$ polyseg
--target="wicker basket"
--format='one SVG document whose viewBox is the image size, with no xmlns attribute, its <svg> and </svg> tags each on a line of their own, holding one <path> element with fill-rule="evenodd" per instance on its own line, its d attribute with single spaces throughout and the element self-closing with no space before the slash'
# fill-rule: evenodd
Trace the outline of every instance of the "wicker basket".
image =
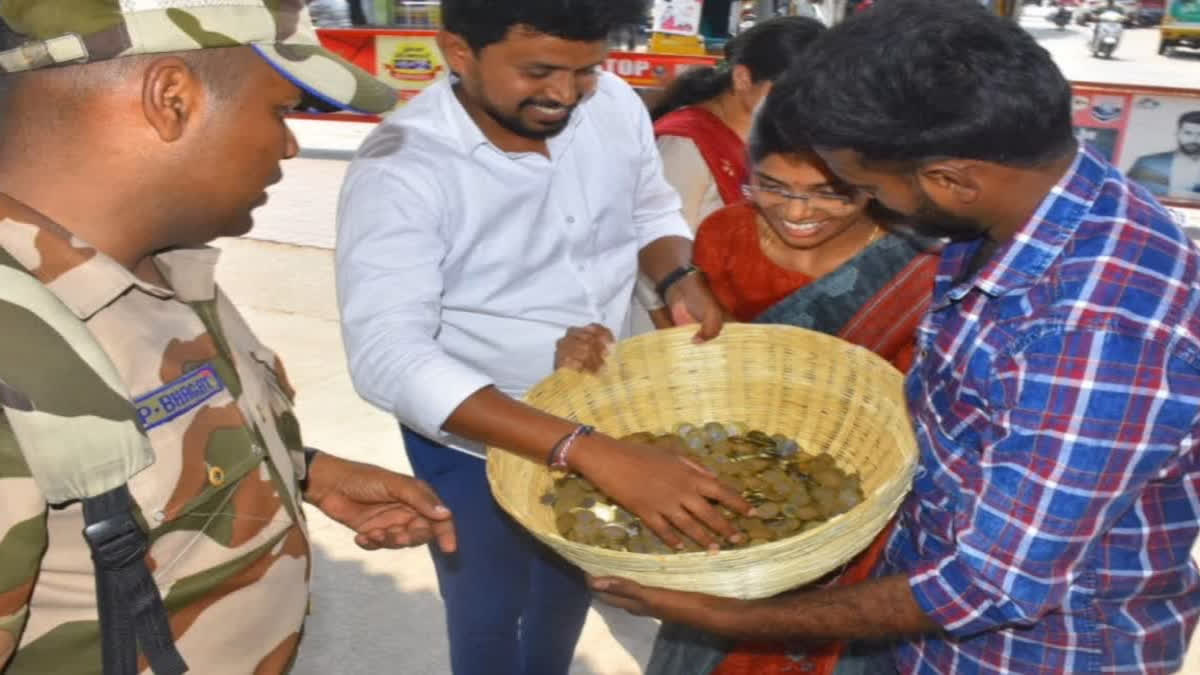
<svg viewBox="0 0 1200 675">
<path fill-rule="evenodd" d="M 547 467 L 503 451 L 488 452 L 488 476 L 494 495 L 502 507 L 543 542 L 588 573 L 621 576 L 647 585 L 742 598 L 767 597 L 810 582 L 843 565 L 868 546 L 887 523 L 909 489 L 918 454 L 902 392 L 902 375 L 888 363 L 867 350 L 827 335 L 792 327 L 736 324 L 727 326 L 718 340 L 702 345 L 693 344 L 694 327 L 655 332 L 619 343 L 598 376 L 561 370 L 539 384 L 526 397 L 531 405 L 618 436 L 641 431 L 665 432 L 682 422 L 746 422 L 751 428 L 795 438 L 809 453 L 830 452 L 842 468 L 860 475 L 866 498 L 862 504 L 814 529 L 777 542 L 746 549 L 708 553 L 657 555 L 618 552 L 571 542 L 556 533 L 552 508 L 538 502 L 554 478 Z"/>
</svg>

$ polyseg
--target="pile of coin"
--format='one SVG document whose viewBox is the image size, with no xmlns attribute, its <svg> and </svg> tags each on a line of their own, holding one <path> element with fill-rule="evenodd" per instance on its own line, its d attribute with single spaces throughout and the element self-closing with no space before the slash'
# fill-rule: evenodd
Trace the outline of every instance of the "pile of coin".
<svg viewBox="0 0 1200 675">
<path fill-rule="evenodd" d="M 673 433 L 657 434 L 645 432 L 626 436 L 622 440 L 638 444 L 674 446 L 719 475 L 722 480 L 738 489 L 755 508 L 755 517 L 743 517 L 719 506 L 719 510 L 746 535 L 739 544 L 725 543 L 724 548 L 743 548 L 773 542 L 813 528 L 863 502 L 860 478 L 842 471 L 828 453 L 813 455 L 804 451 L 796 441 L 779 434 L 772 436 L 739 423 L 725 424 L 712 422 L 704 425 L 678 424 Z M 558 533 L 572 541 L 619 551 L 660 554 L 675 553 L 636 517 L 612 501 L 579 475 L 569 474 L 557 479 L 541 501 L 554 509 Z M 691 541 L 682 552 L 702 550 Z"/>
</svg>

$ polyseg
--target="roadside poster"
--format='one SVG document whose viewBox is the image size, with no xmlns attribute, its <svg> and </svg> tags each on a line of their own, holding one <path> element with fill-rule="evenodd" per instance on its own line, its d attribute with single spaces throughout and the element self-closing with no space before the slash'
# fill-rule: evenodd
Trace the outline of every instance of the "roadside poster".
<svg viewBox="0 0 1200 675">
<path fill-rule="evenodd" d="M 1130 95 L 1122 93 L 1076 88 L 1074 92 L 1073 105 L 1073 120 L 1077 137 L 1081 143 L 1090 145 L 1104 155 L 1110 162 L 1115 160 L 1120 150 L 1120 144 L 1129 119 Z"/>
<path fill-rule="evenodd" d="M 1200 207 L 1200 92 L 1178 91 L 1139 87 L 1108 87 L 1083 85 L 1074 87 L 1073 118 L 1077 138 L 1097 150 L 1128 176 L 1165 202 L 1181 206 Z"/>
<path fill-rule="evenodd" d="M 653 9 L 653 31 L 660 33 L 694 36 L 699 34 L 702 12 L 703 0 L 656 0 Z"/>
<path fill-rule="evenodd" d="M 1200 97 L 1139 94 L 1134 96 L 1129 125 L 1118 165 L 1132 179 L 1140 183 L 1157 196 L 1171 200 L 1194 201 L 1200 206 Z"/>
<path fill-rule="evenodd" d="M 433 35 L 408 36 L 376 35 L 375 51 L 378 62 L 376 76 L 398 90 L 402 101 L 407 102 L 416 96 L 431 84 L 447 74 L 447 68 Z"/>
<path fill-rule="evenodd" d="M 651 88 L 664 86 L 690 68 L 714 65 L 718 60 L 712 57 L 677 56 L 657 54 L 644 54 L 628 52 L 612 53 L 605 63 L 606 70 L 619 76 L 635 87 Z"/>
</svg>

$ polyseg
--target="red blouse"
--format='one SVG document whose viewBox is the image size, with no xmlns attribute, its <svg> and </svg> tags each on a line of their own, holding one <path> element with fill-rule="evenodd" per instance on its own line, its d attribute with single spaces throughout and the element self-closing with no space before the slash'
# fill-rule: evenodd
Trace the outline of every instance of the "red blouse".
<svg viewBox="0 0 1200 675">
<path fill-rule="evenodd" d="M 764 311 L 813 281 L 808 275 L 781 267 L 765 255 L 760 242 L 757 210 L 752 204 L 742 201 L 716 211 L 701 224 L 694 243 L 693 261 L 706 275 L 714 293 L 725 309 L 739 321 L 748 323 Z"/>
</svg>

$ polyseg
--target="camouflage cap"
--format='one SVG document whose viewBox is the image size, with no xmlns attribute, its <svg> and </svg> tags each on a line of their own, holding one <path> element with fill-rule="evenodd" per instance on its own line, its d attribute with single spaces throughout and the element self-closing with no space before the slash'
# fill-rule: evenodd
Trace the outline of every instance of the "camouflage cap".
<svg viewBox="0 0 1200 675">
<path fill-rule="evenodd" d="M 127 56 L 246 45 L 253 48 L 283 75 L 316 97 L 339 107 L 370 113 L 383 113 L 393 108 L 397 100 L 396 92 L 389 86 L 321 46 L 304 0 L 0 0 L 0 16 L 13 31 L 29 39 L 21 46 L 0 53 L 0 72 L 18 72 L 61 65 L 87 63 Z"/>
</svg>

